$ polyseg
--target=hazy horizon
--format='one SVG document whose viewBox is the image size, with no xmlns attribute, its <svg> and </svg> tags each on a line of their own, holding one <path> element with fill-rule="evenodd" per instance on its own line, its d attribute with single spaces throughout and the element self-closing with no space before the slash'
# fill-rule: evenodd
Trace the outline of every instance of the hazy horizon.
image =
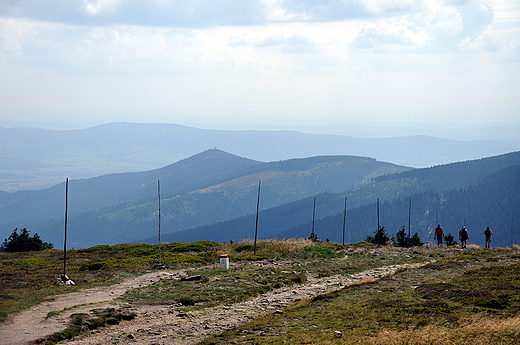
<svg viewBox="0 0 520 345">
<path fill-rule="evenodd" d="M 454 122 L 450 123 L 397 123 L 393 122 L 383 123 L 366 122 L 361 121 L 344 124 L 317 123 L 313 125 L 302 123 L 298 124 L 290 123 L 283 123 L 275 124 L 263 122 L 253 123 L 240 122 L 226 123 L 171 123 L 118 121 L 117 122 L 132 123 L 167 124 L 180 125 L 200 129 L 227 131 L 294 131 L 307 134 L 326 135 L 334 135 L 364 138 L 384 138 L 418 136 L 428 136 L 436 138 L 464 141 L 485 140 L 499 141 L 519 144 L 518 149 L 520 151 L 520 123 L 511 122 L 507 123 L 470 123 L 472 124 Z M 4 120 L 0 122 L 0 127 L 9 128 L 37 128 L 53 130 L 73 130 L 86 129 L 115 122 L 85 123 L 81 124 L 63 123 L 40 121 L 28 121 Z"/>
<path fill-rule="evenodd" d="M 17 126 L 21 124 L 83 128 L 114 122 L 181 124 L 208 129 L 283 129 L 318 134 L 336 134 L 374 137 L 383 136 L 426 135 L 462 140 L 514 138 L 520 130 L 520 5 L 517 0 L 402 0 L 398 1 L 372 0 L 318 1 L 276 0 L 180 2 L 169 0 L 138 2 L 127 0 L 94 1 L 76 0 L 51 2 L 14 0 L 0 3 L 0 126 Z"/>
</svg>

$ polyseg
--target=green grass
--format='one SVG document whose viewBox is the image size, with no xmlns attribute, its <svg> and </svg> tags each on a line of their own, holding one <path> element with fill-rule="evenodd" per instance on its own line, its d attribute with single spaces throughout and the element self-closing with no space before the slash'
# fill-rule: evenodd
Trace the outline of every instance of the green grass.
<svg viewBox="0 0 520 345">
<path fill-rule="evenodd" d="M 4 321 L 9 315 L 43 302 L 48 296 L 76 291 L 80 288 L 86 288 L 105 285 L 109 285 L 119 282 L 125 277 L 151 271 L 158 262 L 158 246 L 143 244 L 120 244 L 112 246 L 101 245 L 85 249 L 67 251 L 67 275 L 75 282 L 77 286 L 60 286 L 56 284 L 56 277 L 63 273 L 63 250 L 47 250 L 39 252 L 9 253 L 0 252 L 0 322 Z M 162 263 L 169 268 L 195 267 L 217 262 L 219 256 L 218 251 L 220 247 L 217 243 L 206 241 L 201 241 L 188 244 L 171 243 L 162 246 Z"/>
<path fill-rule="evenodd" d="M 179 303 L 186 306 L 192 306 L 194 310 L 222 304 L 231 304 L 241 302 L 280 287 L 306 282 L 306 275 L 273 268 L 257 268 L 250 266 L 244 266 L 224 270 L 216 268 L 205 268 L 190 272 L 193 275 L 201 275 L 201 279 L 193 281 L 184 279 L 176 280 L 163 280 L 153 285 L 128 291 L 121 299 L 126 302 L 130 302 L 172 304 Z"/>
<path fill-rule="evenodd" d="M 158 246 L 146 244 L 119 244 L 114 246 L 100 245 L 85 249 L 67 250 L 67 275 L 78 285 L 74 286 L 58 286 L 55 278 L 63 273 L 63 250 L 48 250 L 40 252 L 18 253 L 0 253 L 0 322 L 12 314 L 44 301 L 48 296 L 76 291 L 80 288 L 86 288 L 114 284 L 129 276 L 152 271 L 158 262 Z M 231 262 L 254 262 L 264 260 L 275 262 L 284 262 L 285 270 L 295 273 L 300 278 L 294 279 L 288 278 L 286 273 L 275 272 L 277 279 L 267 283 L 261 283 L 265 278 L 259 279 L 249 288 L 244 288 L 237 296 L 223 297 L 218 292 L 212 300 L 202 293 L 195 300 L 205 301 L 206 305 L 211 305 L 245 299 L 271 289 L 292 284 L 291 281 L 303 281 L 302 274 L 309 273 L 325 276 L 343 273 L 354 273 L 368 268 L 404 262 L 416 262 L 426 259 L 421 256 L 414 256 L 404 260 L 402 255 L 388 255 L 381 260 L 382 256 L 370 254 L 374 247 L 363 243 L 344 247 L 338 244 L 316 243 L 306 240 L 270 241 L 258 241 L 256 256 L 252 243 L 246 242 L 234 244 L 203 241 L 185 244 L 177 243 L 163 244 L 161 261 L 170 269 L 190 267 L 214 266 L 218 264 L 220 254 L 226 253 L 230 255 Z M 245 278 L 256 266 L 251 266 L 241 274 L 230 270 L 226 278 L 216 283 L 211 281 L 210 287 L 217 283 L 227 287 L 233 279 L 249 280 Z M 224 272 L 200 271 L 209 278 Z M 183 297 L 169 296 L 164 299 L 176 300 Z M 134 293 L 135 300 L 140 294 Z M 327 265 L 322 265 L 325 258 Z"/>
<path fill-rule="evenodd" d="M 381 255 L 372 252 L 372 248 L 344 247 L 331 244 L 319 244 L 312 246 L 309 241 L 306 245 L 298 244 L 298 252 L 296 256 L 290 250 L 286 258 L 272 258 L 260 265 L 255 264 L 256 258 L 250 259 L 248 262 L 233 266 L 227 270 L 220 269 L 215 266 L 211 268 L 203 268 L 191 271 L 189 275 L 201 277 L 197 280 L 163 280 L 153 285 L 128 291 L 122 298 L 123 301 L 132 303 L 173 304 L 181 304 L 192 310 L 241 302 L 273 290 L 283 287 L 306 282 L 308 274 L 324 277 L 340 274 L 361 272 L 366 269 L 395 264 L 421 262 L 430 258 L 423 255 L 410 256 L 402 255 L 406 251 L 385 253 Z M 238 256 L 231 254 L 231 258 L 253 256 L 249 251 L 251 247 L 240 244 L 237 247 L 242 254 Z M 262 248 L 268 252 L 270 248 Z"/>
<path fill-rule="evenodd" d="M 345 343 L 370 344 L 516 344 L 520 342 L 519 316 L 520 260 L 512 258 L 509 252 L 497 250 L 492 252 L 467 251 L 462 255 L 456 255 L 418 269 L 406 270 L 374 282 L 348 287 L 339 291 L 318 296 L 312 300 L 302 301 L 285 309 L 283 314 L 272 314 L 256 319 L 233 330 L 206 338 L 201 344 L 340 344 Z M 334 331 L 342 331 L 342 338 L 335 338 Z M 442 249 L 441 255 L 448 255 Z M 438 269 L 441 264 L 446 269 Z M 444 337 L 434 337 L 438 333 Z M 434 334 L 432 338 L 424 334 Z"/>
<path fill-rule="evenodd" d="M 302 301 L 285 309 L 283 314 L 271 314 L 257 319 L 234 330 L 207 338 L 202 344 L 253 343 L 257 344 L 304 343 L 331 344 L 349 342 L 367 344 L 446 344 L 450 342 L 421 342 L 421 332 L 440 330 L 455 345 L 453 334 L 465 333 L 470 337 L 481 339 L 474 324 L 498 325 L 499 331 L 489 330 L 490 338 L 481 344 L 497 344 L 496 339 L 505 339 L 503 344 L 513 344 L 519 341 L 516 322 L 520 308 L 520 256 L 517 251 L 495 249 L 486 251 L 476 248 L 461 251 L 456 248 L 407 248 L 377 247 L 363 242 L 346 246 L 302 240 L 298 241 L 258 241 L 256 255 L 250 242 L 236 244 L 206 242 L 163 244 L 162 261 L 169 269 L 191 267 L 190 276 L 199 276 L 197 280 L 183 279 L 162 280 L 150 286 L 128 291 L 121 299 L 129 303 L 180 304 L 187 311 L 240 302 L 281 287 L 304 283 L 309 275 L 322 277 L 357 273 L 374 267 L 437 260 L 419 269 L 406 270 L 374 282 L 352 286 L 336 292 L 318 296 L 312 300 Z M 43 301 L 51 295 L 76 291 L 80 288 L 113 284 L 128 276 L 152 271 L 158 260 L 158 246 L 142 244 L 120 244 L 115 246 L 97 246 L 86 249 L 68 251 L 67 275 L 79 285 L 73 287 L 56 285 L 54 278 L 62 273 L 62 251 L 55 250 L 33 253 L 0 253 L 0 318 Z M 74 337 L 88 329 L 119 322 L 118 316 L 101 317 L 94 311 L 86 315 L 73 314 L 69 329 L 41 342 L 51 343 Z M 225 253 L 230 256 L 232 267 L 226 270 L 219 269 L 219 256 Z M 335 330 L 343 332 L 343 338 L 334 337 Z M 61 312 L 50 312 L 49 317 Z"/>
</svg>

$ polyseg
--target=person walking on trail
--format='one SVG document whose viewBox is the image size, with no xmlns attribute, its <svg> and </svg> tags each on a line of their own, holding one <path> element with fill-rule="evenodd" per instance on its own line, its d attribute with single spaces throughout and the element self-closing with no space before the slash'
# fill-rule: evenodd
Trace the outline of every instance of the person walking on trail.
<svg viewBox="0 0 520 345">
<path fill-rule="evenodd" d="M 438 240 L 437 241 L 437 245 L 439 246 L 442 245 L 443 241 L 444 234 L 443 229 L 440 225 L 441 224 L 438 224 L 435 230 L 434 239 Z"/>
<path fill-rule="evenodd" d="M 462 248 L 466 249 L 467 241 L 469 238 L 469 234 L 465 226 L 463 226 L 459 232 L 459 239 L 461 242 L 461 248 Z"/>
<path fill-rule="evenodd" d="M 489 226 L 484 230 L 485 240 L 485 248 L 490 248 L 491 238 L 491 236 L 493 233 Z"/>
</svg>

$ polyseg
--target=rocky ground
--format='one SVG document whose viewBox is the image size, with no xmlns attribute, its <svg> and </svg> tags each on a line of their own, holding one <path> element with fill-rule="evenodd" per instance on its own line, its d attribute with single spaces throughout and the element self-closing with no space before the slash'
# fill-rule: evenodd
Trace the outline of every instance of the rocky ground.
<svg viewBox="0 0 520 345">
<path fill-rule="evenodd" d="M 267 313 L 283 313 L 284 307 L 300 300 L 306 299 L 353 284 L 358 284 L 392 274 L 402 269 L 412 269 L 425 264 L 404 264 L 377 268 L 351 275 L 339 275 L 323 278 L 309 275 L 306 283 L 278 289 L 244 302 L 231 305 L 220 306 L 199 311 L 186 312 L 185 307 L 178 305 L 129 304 L 121 302 L 115 298 L 122 296 L 127 290 L 153 284 L 159 280 L 177 278 L 185 274 L 187 270 L 161 271 L 127 279 L 122 283 L 113 286 L 82 290 L 75 293 L 55 296 L 52 300 L 40 304 L 18 314 L 9 317 L 7 321 L 0 325 L 0 338 L 4 344 L 31 344 L 36 340 L 66 328 L 72 313 L 88 313 L 91 309 L 106 308 L 123 308 L 137 314 L 136 318 L 130 321 L 124 321 L 117 325 L 101 328 L 87 335 L 65 343 L 72 344 L 124 344 L 128 343 L 149 344 L 195 344 L 207 335 L 234 328 L 243 323 Z M 63 311 L 58 315 L 47 317 L 49 312 Z"/>
</svg>

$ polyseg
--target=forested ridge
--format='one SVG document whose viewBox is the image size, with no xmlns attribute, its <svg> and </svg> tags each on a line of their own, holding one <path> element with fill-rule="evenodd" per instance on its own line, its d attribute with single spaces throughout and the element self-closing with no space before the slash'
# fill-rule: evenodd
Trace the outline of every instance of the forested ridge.
<svg viewBox="0 0 520 345">
<path fill-rule="evenodd" d="M 470 177 L 482 176 L 475 184 L 440 192 L 432 190 L 407 195 L 403 192 L 410 184 L 404 183 L 403 189 L 398 189 L 403 175 L 410 175 L 415 181 L 414 172 L 397 174 L 396 180 L 391 180 L 389 175 L 381 178 L 381 182 L 369 183 L 346 193 L 323 193 L 316 196 L 316 214 L 315 231 L 321 239 L 341 243 L 343 238 L 344 199 L 347 195 L 348 208 L 345 241 L 350 242 L 358 242 L 377 229 L 377 212 L 376 199 L 381 196 L 379 222 L 392 236 L 404 225 L 408 231 L 410 197 L 411 199 L 411 234 L 417 232 L 423 241 L 433 241 L 433 232 L 437 219 L 444 228 L 446 234 L 451 233 L 457 238 L 459 229 L 465 224 L 470 231 L 471 243 L 484 244 L 483 231 L 488 225 L 494 230 L 493 245 L 508 246 L 511 242 L 511 222 L 513 218 L 520 219 L 520 165 L 516 165 L 488 174 L 485 166 L 479 165 L 480 172 Z M 283 206 L 261 211 L 259 223 L 259 238 L 275 237 L 279 239 L 308 237 L 312 229 L 313 198 L 307 198 Z M 220 241 L 238 240 L 242 238 L 254 238 L 255 214 L 245 217 L 172 234 L 165 234 L 165 241 L 192 241 L 198 238 L 204 238 Z M 358 206 L 360 202 L 367 199 L 371 200 L 364 205 Z M 520 241 L 520 235 L 515 233 L 515 241 Z M 154 242 L 157 238 L 150 238 L 146 241 Z M 465 175 L 457 173 L 459 177 Z M 393 193 L 396 197 L 390 198 Z"/>
<path fill-rule="evenodd" d="M 369 158 L 350 156 L 321 156 L 266 163 L 259 162 L 240 157 L 213 148 L 164 168 L 139 173 L 115 174 L 82 180 L 71 180 L 69 184 L 69 244 L 77 248 L 99 244 L 111 244 L 136 241 L 151 236 L 156 232 L 158 219 L 158 184 L 160 180 L 162 229 L 165 233 L 178 231 L 237 218 L 255 212 L 258 184 L 262 180 L 262 204 L 266 209 L 306 198 L 326 191 L 339 192 L 358 186 L 378 176 L 411 169 Z M 25 227 L 40 234 L 53 243 L 62 243 L 65 188 L 64 183 L 45 190 L 20 192 L 0 195 L 0 231 L 6 236 L 16 227 Z"/>
<path fill-rule="evenodd" d="M 465 224 L 470 234 L 470 243 L 484 244 L 483 230 L 488 226 L 493 230 L 493 245 L 507 246 L 511 244 L 511 228 L 513 219 L 520 220 L 520 165 L 515 165 L 501 170 L 486 177 L 476 185 L 455 189 L 442 193 L 432 191 L 414 194 L 409 197 L 380 203 L 380 226 L 384 226 L 388 233 L 394 234 L 404 225 L 408 230 L 408 219 L 411 197 L 411 233 L 417 232 L 423 241 L 433 241 L 437 217 L 439 222 L 443 226 L 445 234 L 452 233 L 457 239 L 460 228 Z M 350 242 L 359 241 L 377 229 L 377 210 L 376 203 L 348 210 L 347 219 L 346 239 Z M 328 238 L 332 241 L 342 242 L 343 218 L 343 212 L 320 220 L 315 224 L 316 233 L 323 239 Z M 300 237 L 310 232 L 310 223 L 306 223 L 277 235 L 280 237 Z M 514 239 L 518 244 L 520 237 L 517 229 Z"/>
</svg>

